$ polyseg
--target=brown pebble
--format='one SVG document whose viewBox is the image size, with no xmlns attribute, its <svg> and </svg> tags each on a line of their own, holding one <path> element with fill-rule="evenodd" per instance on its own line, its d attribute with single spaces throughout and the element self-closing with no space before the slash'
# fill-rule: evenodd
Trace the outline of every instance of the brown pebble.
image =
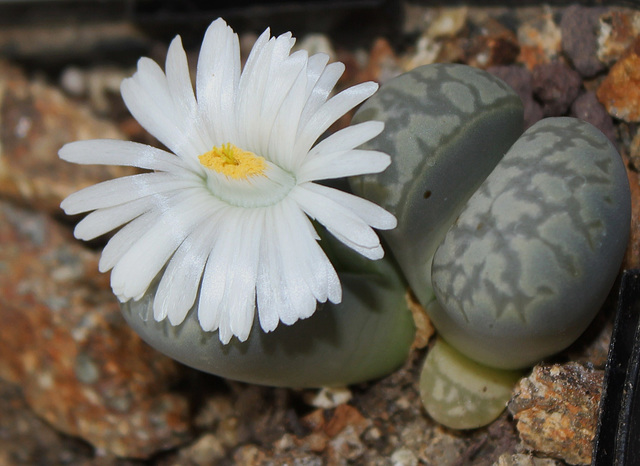
<svg viewBox="0 0 640 466">
<path fill-rule="evenodd" d="M 542 109 L 545 117 L 556 116 L 562 116 L 566 114 L 570 106 L 579 94 L 582 81 L 578 73 L 563 63 L 559 62 L 544 64 L 534 67 L 532 74 L 532 82 L 534 94 L 538 100 L 542 103 Z"/>
<path fill-rule="evenodd" d="M 571 107 L 571 115 L 592 124 L 602 132 L 612 143 L 617 144 L 616 133 L 612 118 L 602 104 L 599 101 L 594 91 L 587 91 L 580 95 L 573 103 Z"/>
<path fill-rule="evenodd" d="M 491 67 L 486 70 L 504 81 L 517 93 L 521 100 L 524 108 L 524 129 L 529 127 L 541 119 L 543 116 L 542 108 L 538 102 L 534 100 L 533 95 L 532 74 L 525 66 L 517 65 Z"/>
<path fill-rule="evenodd" d="M 482 34 L 475 37 L 471 40 L 468 48 L 466 61 L 469 65 L 485 69 L 492 66 L 508 65 L 514 62 L 520 51 L 520 45 L 514 32 L 505 26 L 499 21 L 489 17 L 481 26 L 482 30 Z"/>
<path fill-rule="evenodd" d="M 83 187 L 102 181 L 137 172 L 129 167 L 119 167 L 71 164 L 58 159 L 58 151 L 64 144 L 77 140 L 102 138 L 125 139 L 113 123 L 98 119 L 85 107 L 68 98 L 58 89 L 37 81 L 29 81 L 19 69 L 0 61 L 0 156 L 0 196 L 39 210 L 58 213 L 60 203 L 65 197 Z"/>
<path fill-rule="evenodd" d="M 603 14 L 599 18 L 597 43 L 598 43 L 597 55 L 600 61 L 609 66 L 614 64 L 626 51 L 640 33 L 640 11 L 624 8 L 616 8 Z"/>
<path fill-rule="evenodd" d="M 597 97 L 611 115 L 628 122 L 640 122 L 640 36 L 627 51 L 623 57 L 613 65 L 608 74 L 601 84 L 597 91 Z"/>
<path fill-rule="evenodd" d="M 169 392 L 169 386 L 175 382 L 179 373 L 177 364 L 152 350 L 127 326 L 120 314 L 119 305 L 109 289 L 108 276 L 97 273 L 98 255 L 75 242 L 68 231 L 42 214 L 23 210 L 0 201 L 0 300 L 0 377 L 21 385 L 26 400 L 32 410 L 59 431 L 81 438 L 108 454 L 128 457 L 147 458 L 164 449 L 175 447 L 189 438 L 189 408 L 186 398 Z"/>
<path fill-rule="evenodd" d="M 517 422 L 517 426 L 521 439 L 528 448 L 552 457 L 561 459 L 570 464 L 587 464 L 591 463 L 592 446 L 597 424 L 598 409 L 602 391 L 603 371 L 588 369 L 578 363 L 570 363 L 563 365 L 539 365 L 534 368 L 532 374 L 520 381 L 507 407 Z"/>
<path fill-rule="evenodd" d="M 335 410 L 333 415 L 324 426 L 325 433 L 330 437 L 334 437 L 344 430 L 348 426 L 353 427 L 358 433 L 362 433 L 368 425 L 367 421 L 357 409 L 349 405 L 344 404 L 338 406 Z"/>
<path fill-rule="evenodd" d="M 562 33 L 562 49 L 572 62 L 574 68 L 584 77 L 592 77 L 605 69 L 604 64 L 597 58 L 597 42 L 596 29 L 598 25 L 599 16 L 606 11 L 601 8 L 592 8 L 579 5 L 571 5 L 564 10 L 560 24 Z"/>
</svg>

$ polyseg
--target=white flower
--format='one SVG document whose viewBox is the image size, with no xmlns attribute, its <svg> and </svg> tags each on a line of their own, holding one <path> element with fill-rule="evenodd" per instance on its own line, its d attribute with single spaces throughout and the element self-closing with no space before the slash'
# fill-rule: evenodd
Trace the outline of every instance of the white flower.
<svg viewBox="0 0 640 466">
<path fill-rule="evenodd" d="M 111 288 L 122 302 L 140 299 L 158 274 L 163 271 L 153 304 L 155 320 L 169 319 L 171 325 L 179 325 L 198 298 L 198 320 L 205 331 L 219 330 L 219 339 L 226 344 L 234 334 L 242 341 L 248 338 L 256 311 L 263 331 L 273 331 L 280 321 L 289 325 L 314 313 L 318 302 L 341 302 L 341 286 L 334 268 L 318 244 L 318 236 L 309 218 L 317 220 L 342 242 L 368 258 L 379 259 L 384 253 L 373 228 L 390 229 L 396 226 L 396 218 L 370 201 L 313 182 L 315 181 L 383 171 L 391 163 L 387 154 L 354 149 L 383 131 L 381 122 L 367 122 L 344 129 L 311 146 L 338 118 L 376 92 L 376 83 L 363 83 L 328 98 L 345 67 L 340 63 L 329 64 L 325 54 L 309 56 L 304 50 L 289 54 L 296 40 L 288 33 L 272 39 L 268 29 L 258 38 L 241 73 L 238 36 L 219 18 L 207 29 L 198 60 L 195 94 L 190 79 L 186 57 L 179 35 L 170 43 L 164 72 L 152 59 L 141 58 L 136 73 L 121 84 L 122 97 L 134 118 L 173 153 L 127 141 L 105 140 L 80 141 L 65 145 L 59 152 L 63 160 L 83 164 L 129 165 L 153 171 L 99 183 L 71 195 L 60 204 L 68 215 L 92 211 L 76 227 L 75 236 L 86 241 L 122 226 L 104 248 L 99 265 L 101 271 L 111 270 Z"/>
</svg>

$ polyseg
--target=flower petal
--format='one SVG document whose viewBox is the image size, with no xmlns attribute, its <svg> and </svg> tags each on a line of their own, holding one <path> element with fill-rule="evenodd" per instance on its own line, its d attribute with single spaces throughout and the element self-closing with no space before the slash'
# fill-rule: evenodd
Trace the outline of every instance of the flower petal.
<svg viewBox="0 0 640 466">
<path fill-rule="evenodd" d="M 105 272 L 113 268 L 123 255 L 130 249 L 137 239 L 138 239 L 155 224 L 160 216 L 160 212 L 156 210 L 151 210 L 137 217 L 128 223 L 112 236 L 104 248 L 102 252 L 98 267 L 100 272 Z"/>
<path fill-rule="evenodd" d="M 296 78 L 285 96 L 275 117 L 269 140 L 269 144 L 267 152 L 269 159 L 284 169 L 290 171 L 295 170 L 299 162 L 295 160 L 294 148 L 296 137 L 297 127 L 304 103 L 304 98 L 306 91 L 307 78 L 306 67 L 306 56 L 299 55 L 304 59 L 302 69 L 298 73 Z M 291 71 L 292 74 L 299 68 L 297 63 L 295 67 Z"/>
<path fill-rule="evenodd" d="M 349 193 L 321 185 L 312 183 L 307 183 L 305 188 L 316 193 L 354 213 L 369 225 L 376 229 L 387 230 L 393 229 L 398 225 L 395 216 L 376 204 L 367 200 Z"/>
<path fill-rule="evenodd" d="M 287 249 L 290 243 L 289 233 L 283 221 L 285 213 L 282 204 L 271 206 L 265 229 L 271 233 L 263 236 L 263 241 L 261 245 L 257 282 L 257 291 L 258 313 L 262 329 L 268 332 L 274 330 L 280 321 L 287 325 L 291 325 L 301 318 L 309 317 L 315 311 L 317 304 L 313 294 L 304 280 L 296 272 L 295 263 L 283 255 Z"/>
<path fill-rule="evenodd" d="M 317 86 L 318 81 L 324 72 L 327 66 L 330 56 L 324 53 L 317 53 L 309 57 L 308 61 L 306 75 L 307 73 L 307 91 L 305 97 L 305 106 L 314 90 Z M 334 88 L 332 84 L 331 89 Z"/>
<path fill-rule="evenodd" d="M 225 228 L 217 231 L 218 235 L 206 265 L 202 283 L 198 311 L 198 318 L 203 329 L 209 331 L 218 330 L 221 342 L 228 343 L 234 334 L 242 341 L 246 340 L 251 329 L 255 308 L 255 288 L 258 258 L 258 247 L 260 243 L 262 210 L 258 209 L 245 211 L 240 208 L 227 208 L 224 215 Z"/>
<path fill-rule="evenodd" d="M 185 122 L 190 122 L 196 114 L 197 110 L 197 105 L 191 80 L 189 71 L 189 67 L 187 59 L 180 36 L 176 36 L 172 41 L 167 52 L 165 67 L 167 83 L 170 91 L 174 106 L 177 112 L 176 117 Z"/>
<path fill-rule="evenodd" d="M 371 96 L 378 89 L 378 84 L 373 82 L 365 82 L 344 90 L 326 102 L 311 116 L 300 134 L 296 144 L 296 152 L 307 153 L 310 149 L 313 143 L 336 121 L 350 110 Z"/>
<path fill-rule="evenodd" d="M 143 169 L 165 171 L 169 172 L 189 170 L 182 160 L 173 154 L 151 146 L 127 141 L 104 139 L 78 141 L 66 144 L 59 151 L 60 158 L 66 161 L 81 164 L 132 166 Z"/>
<path fill-rule="evenodd" d="M 258 132 L 258 144 L 250 149 L 259 154 L 267 156 L 273 161 L 277 163 L 273 156 L 278 155 L 270 150 L 271 144 L 285 141 L 272 141 L 272 132 L 278 117 L 287 120 L 292 125 L 289 129 L 292 134 L 288 137 L 292 142 L 295 138 L 295 133 L 297 129 L 298 119 L 304 103 L 303 99 L 306 91 L 306 75 L 303 71 L 308 60 L 306 52 L 300 51 L 296 52 L 290 56 L 285 55 L 292 44 L 290 40 L 278 40 L 275 44 L 267 78 L 269 83 L 263 98 L 260 113 L 260 122 Z M 293 143 L 289 142 L 289 151 L 293 150 Z M 293 96 L 290 96 L 293 88 Z"/>
<path fill-rule="evenodd" d="M 256 282 L 258 263 L 260 239 L 262 235 L 263 210 L 252 210 L 245 213 L 246 218 L 243 219 L 241 231 L 236 232 L 235 251 L 235 260 L 229 264 L 228 271 L 231 279 L 225 292 L 225 305 L 226 311 L 229 315 L 229 329 L 240 341 L 244 341 L 248 338 L 254 319 L 256 303 Z"/>
<path fill-rule="evenodd" d="M 360 175 L 368 173 L 377 173 L 381 172 L 387 168 L 391 162 L 390 156 L 381 152 L 366 150 L 348 150 L 309 158 L 296 173 L 296 179 L 299 184 L 309 181 L 341 178 L 349 176 Z"/>
<path fill-rule="evenodd" d="M 220 17 L 210 25 L 205 34 L 198 60 L 196 79 L 196 92 L 200 119 L 204 127 L 208 132 L 209 149 L 214 146 L 218 146 L 236 140 L 237 136 L 234 123 L 235 117 L 235 102 L 241 69 L 239 41 L 237 35 Z"/>
<path fill-rule="evenodd" d="M 126 203 L 141 197 L 199 186 L 191 179 L 183 177 L 178 177 L 170 173 L 158 172 L 160 173 L 146 173 L 113 179 L 90 186 L 72 194 L 62 201 L 61 208 L 70 215 L 113 206 Z"/>
<path fill-rule="evenodd" d="M 333 266 L 322 249 L 318 244 L 315 230 L 309 219 L 294 201 L 286 198 L 283 202 L 283 210 L 287 211 L 282 217 L 281 223 L 284 234 L 281 243 L 283 262 L 292 268 L 294 276 L 302 278 L 318 302 L 324 302 L 328 299 L 333 302 L 339 302 L 341 298 L 341 288 L 338 276 Z"/>
<path fill-rule="evenodd" d="M 378 236 L 372 229 L 359 215 L 329 198 L 324 191 L 332 189 L 309 183 L 297 186 L 292 190 L 291 195 L 311 218 L 316 219 L 322 224 L 337 238 L 348 246 L 356 250 L 363 255 L 371 259 L 378 259 L 382 257 L 383 253 Z"/>
<path fill-rule="evenodd" d="M 204 218 L 196 228 L 182 243 L 171 258 L 161 278 L 153 303 L 154 315 L 155 320 L 160 321 L 167 316 L 171 325 L 179 325 L 184 319 L 187 313 L 194 303 L 200 284 L 205 265 L 212 247 L 212 239 L 215 235 L 213 232 L 215 228 L 215 211 L 210 217 Z"/>
<path fill-rule="evenodd" d="M 138 299 L 143 295 L 151 282 L 185 238 L 191 234 L 197 224 L 212 206 L 209 197 L 200 193 L 191 193 L 191 195 L 175 196 L 180 199 L 163 215 L 159 216 L 156 222 L 140 237 L 131 246 L 114 266 L 111 275 L 111 285 L 114 292 L 121 297 Z"/>
<path fill-rule="evenodd" d="M 334 87 L 345 70 L 345 65 L 340 62 L 335 62 L 326 66 L 321 75 L 318 79 L 306 101 L 300 120 L 298 128 L 298 136 L 300 136 L 301 130 L 305 128 L 310 119 L 327 100 Z"/>
<path fill-rule="evenodd" d="M 179 112 L 176 110 L 166 77 L 157 64 L 150 59 L 142 58 L 138 64 L 138 71 L 130 78 L 123 80 L 121 87 L 121 93 L 126 106 L 134 117 L 141 125 L 174 153 L 179 156 L 195 170 L 198 169 L 196 156 L 206 151 L 208 147 L 203 147 L 199 140 L 193 137 L 192 127 L 188 126 L 192 121 L 183 121 L 178 118 Z"/>
<path fill-rule="evenodd" d="M 151 195 L 124 204 L 97 210 L 89 214 L 77 224 L 74 230 L 74 236 L 85 241 L 93 239 L 121 226 L 146 212 L 152 210 L 157 204 Z"/>
<path fill-rule="evenodd" d="M 334 133 L 321 141 L 311 149 L 308 156 L 323 155 L 335 152 L 344 151 L 354 149 L 377 136 L 384 130 L 384 123 L 379 121 L 369 121 L 349 126 Z"/>
<path fill-rule="evenodd" d="M 236 102 L 236 129 L 238 133 L 238 144 L 248 149 L 257 147 L 257 137 L 260 125 L 260 104 L 268 81 L 265 71 L 270 63 L 274 41 L 270 39 L 270 32 L 268 27 L 257 39 L 248 57 L 239 81 Z"/>
</svg>

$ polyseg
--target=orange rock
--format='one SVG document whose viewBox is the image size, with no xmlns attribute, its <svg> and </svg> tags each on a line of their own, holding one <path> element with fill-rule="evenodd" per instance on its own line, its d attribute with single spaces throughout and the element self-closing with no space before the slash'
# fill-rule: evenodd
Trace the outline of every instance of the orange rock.
<svg viewBox="0 0 640 466">
<path fill-rule="evenodd" d="M 361 71 L 357 77 L 358 82 L 370 81 L 371 80 L 382 83 L 396 76 L 401 73 L 398 59 L 388 41 L 383 38 L 378 38 L 373 45 L 369 55 L 369 61 L 366 67 Z"/>
<path fill-rule="evenodd" d="M 634 41 L 640 33 L 640 12 L 632 9 L 624 8 L 615 8 L 601 15 L 599 19 L 598 36 L 598 41 L 599 47 L 597 51 L 598 60 L 610 66 L 617 61 Z"/>
<path fill-rule="evenodd" d="M 338 406 L 335 410 L 333 415 L 325 425 L 324 428 L 325 433 L 330 437 L 334 437 L 348 426 L 353 426 L 357 433 L 362 433 L 367 426 L 368 422 L 357 409 L 349 405 L 344 404 Z"/>
<path fill-rule="evenodd" d="M 570 464 L 591 464 L 592 444 L 596 432 L 598 408 L 602 392 L 604 371 L 590 370 L 576 363 L 569 363 L 564 365 L 537 365 L 530 376 L 521 380 L 515 390 L 514 395 L 507 407 L 517 422 L 517 429 L 522 440 L 528 448 L 565 461 Z"/>
<path fill-rule="evenodd" d="M 58 158 L 58 151 L 64 144 L 75 140 L 103 138 L 124 139 L 124 135 L 111 123 L 98 119 L 85 107 L 66 97 L 58 90 L 41 82 L 30 82 L 19 69 L 4 62 L 0 62 L 0 125 L 2 129 L 0 149 L 0 196 L 28 205 L 34 209 L 57 213 L 62 199 L 83 187 L 112 178 L 134 173 L 135 169 L 120 167 L 77 165 L 64 162 Z"/>
<path fill-rule="evenodd" d="M 518 56 L 520 51 L 520 45 L 516 36 L 511 30 L 495 19 L 489 18 L 481 25 L 482 29 L 482 33 L 471 41 L 468 48 L 467 64 L 484 69 L 489 67 L 512 64 Z"/>
<path fill-rule="evenodd" d="M 598 98 L 612 116 L 630 122 L 640 122 L 640 38 L 638 38 L 627 51 L 613 66 L 606 77 L 601 84 L 597 91 Z"/>
<path fill-rule="evenodd" d="M 153 351 L 129 328 L 120 315 L 119 306 L 108 287 L 108 276 L 97 272 L 98 255 L 75 242 L 68 231 L 42 214 L 35 214 L 0 202 L 0 320 L 0 377 L 20 385 L 31 409 L 59 431 L 82 438 L 101 450 L 119 456 L 146 458 L 163 449 L 174 447 L 189 439 L 190 417 L 188 402 L 183 396 L 170 393 L 169 388 L 179 374 L 177 363 Z"/>
<path fill-rule="evenodd" d="M 561 49 L 561 31 L 559 27 L 555 22 L 552 13 L 546 8 L 541 14 L 534 17 L 524 23 L 518 28 L 517 35 L 517 39 L 520 46 L 520 52 L 518 56 L 517 61 L 524 64 L 529 69 L 533 69 L 535 66 L 555 61 L 560 53 Z"/>
</svg>

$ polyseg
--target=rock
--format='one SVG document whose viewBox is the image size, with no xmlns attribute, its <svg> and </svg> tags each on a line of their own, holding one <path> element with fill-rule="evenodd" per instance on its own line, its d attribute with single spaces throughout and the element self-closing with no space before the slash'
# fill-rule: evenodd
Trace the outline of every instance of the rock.
<svg viewBox="0 0 640 466">
<path fill-rule="evenodd" d="M 616 62 L 600 85 L 597 91 L 597 96 L 599 100 L 613 117 L 629 122 L 640 122 L 640 36 L 629 48 L 625 54 Z"/>
<path fill-rule="evenodd" d="M 198 466 L 205 466 L 214 464 L 224 458 L 226 454 L 225 448 L 221 441 L 213 434 L 207 432 L 195 442 L 187 448 L 180 452 L 180 459 L 182 463 Z"/>
<path fill-rule="evenodd" d="M 345 460 L 352 462 L 359 459 L 365 453 L 365 446 L 361 439 L 359 434 L 353 426 L 348 426 L 328 442 L 327 446 L 328 452 L 328 460 L 329 464 L 344 464 Z"/>
<path fill-rule="evenodd" d="M 534 15 L 531 19 L 526 20 L 518 27 L 517 34 L 518 43 L 520 44 L 520 53 L 518 60 L 524 63 L 530 70 L 536 66 L 551 62 L 557 59 L 561 49 L 561 31 L 558 25 L 554 22 L 552 11 L 547 7 L 542 10 L 538 15 Z"/>
<path fill-rule="evenodd" d="M 520 51 L 520 45 L 515 33 L 500 22 L 492 18 L 489 18 L 480 25 L 481 30 L 481 34 L 473 38 L 469 44 L 466 62 L 473 67 L 486 68 L 493 66 L 507 65 L 514 63 Z"/>
<path fill-rule="evenodd" d="M 411 54 L 410 54 L 403 59 L 402 67 L 403 71 L 408 71 L 424 65 L 435 63 L 440 55 L 442 50 L 442 46 L 441 42 L 435 40 L 423 34 L 417 41 Z"/>
<path fill-rule="evenodd" d="M 362 82 L 372 80 L 381 83 L 385 82 L 401 73 L 400 63 L 387 39 L 380 38 L 375 41 L 369 54 L 369 60 L 365 68 L 357 75 L 356 82 Z"/>
<path fill-rule="evenodd" d="M 120 94 L 120 85 L 122 80 L 132 75 L 135 70 L 126 70 L 111 66 L 99 66 L 88 69 L 82 69 L 76 66 L 70 66 L 64 69 L 59 79 L 60 87 L 68 94 L 77 98 L 88 98 L 88 102 L 91 110 L 94 114 L 102 116 L 108 116 L 113 106 L 113 99 L 117 99 L 119 105 L 121 101 Z"/>
<path fill-rule="evenodd" d="M 435 39 L 440 38 L 452 38 L 460 34 L 467 24 L 468 12 L 468 7 L 465 6 L 461 7 L 456 7 L 439 9 L 437 15 L 429 24 L 426 31 L 427 36 Z"/>
<path fill-rule="evenodd" d="M 346 387 L 324 387 L 317 391 L 313 391 L 307 392 L 308 397 L 305 397 L 305 402 L 313 407 L 327 409 L 334 408 L 350 401 L 353 395 L 350 389 Z"/>
<path fill-rule="evenodd" d="M 368 426 L 369 422 L 355 407 L 345 404 L 337 407 L 334 411 L 333 415 L 322 428 L 329 437 L 333 438 L 348 427 L 352 427 L 359 436 Z"/>
<path fill-rule="evenodd" d="M 640 267 L 640 177 L 637 171 L 631 168 L 626 168 L 629 181 L 631 196 L 632 213 L 630 234 L 630 238 L 628 247 L 623 264 L 623 269 L 637 268 Z M 634 139 L 640 139 L 639 135 Z M 629 167 L 629 163 L 626 164 Z"/>
<path fill-rule="evenodd" d="M 524 109 L 524 129 L 526 129 L 538 121 L 543 118 L 542 107 L 533 97 L 532 73 L 525 67 L 518 65 L 509 65 L 507 66 L 501 66 L 491 67 L 487 69 L 488 72 L 501 79 L 507 83 L 518 95 L 522 101 Z"/>
<path fill-rule="evenodd" d="M 458 437 L 447 435 L 440 429 L 436 429 L 433 439 L 425 446 L 422 457 L 433 465 L 445 465 L 464 464 L 459 457 L 459 452 L 463 449 L 464 439 L 459 436 Z"/>
<path fill-rule="evenodd" d="M 565 461 L 570 464 L 591 464 L 592 444 L 595 434 L 604 373 L 598 370 L 590 370 L 576 363 L 570 363 L 563 365 L 537 365 L 530 376 L 520 381 L 508 406 L 509 411 L 513 414 L 521 439 L 528 448 Z"/>
<path fill-rule="evenodd" d="M 36 416 L 29 408 L 18 385 L 0 379 L 0 465 L 75 464 L 87 464 L 92 455 L 92 448 L 80 440 L 62 436 L 44 421 Z"/>
<path fill-rule="evenodd" d="M 393 466 L 418 466 L 418 459 L 414 453 L 410 450 L 406 448 L 400 448 L 393 452 L 390 458 Z"/>
<path fill-rule="evenodd" d="M 330 417 L 325 418 L 326 411 L 318 409 L 305 416 L 302 420 L 302 425 L 311 431 L 308 435 L 294 440 L 298 445 L 314 452 L 320 453 L 326 450 L 326 454 L 329 459 L 329 464 L 341 464 L 346 460 L 355 460 L 364 454 L 365 448 L 361 437 L 365 430 L 371 426 L 372 422 L 364 417 L 357 409 L 352 406 L 344 404 L 338 406 Z"/>
<path fill-rule="evenodd" d="M 552 459 L 544 458 L 538 458 L 528 454 L 505 454 L 500 456 L 498 460 L 491 466 L 560 466 L 560 463 Z"/>
<path fill-rule="evenodd" d="M 112 123 L 96 119 L 87 108 L 68 98 L 57 89 L 37 81 L 29 81 L 19 69 L 4 62 L 0 62 L 0 157 L 0 197 L 10 199 L 38 210 L 57 213 L 62 199 L 80 188 L 115 177 L 134 173 L 134 169 L 121 167 L 87 166 L 65 163 L 58 158 L 58 150 L 66 143 L 81 139 L 105 138 L 124 139 L 123 135 Z"/>
<path fill-rule="evenodd" d="M 241 464 L 247 466 L 259 466 L 265 463 L 266 458 L 266 454 L 258 448 L 258 446 L 252 444 L 250 445 L 245 445 L 241 447 L 234 453 L 233 457 L 236 464 Z"/>
<path fill-rule="evenodd" d="M 598 45 L 596 32 L 599 24 L 599 16 L 605 12 L 600 8 L 590 8 L 577 5 L 571 5 L 564 10 L 560 24 L 562 35 L 562 49 L 571 61 L 575 69 L 584 77 L 592 77 L 605 69 L 604 64 L 598 59 L 597 54 Z"/>
<path fill-rule="evenodd" d="M 579 74 L 564 64 L 558 61 L 551 63 L 538 65 L 533 69 L 532 76 L 533 91 L 535 96 L 542 104 L 543 115 L 546 117 L 551 116 L 561 116 L 566 115 L 570 106 L 579 94 L 582 81 Z"/>
<path fill-rule="evenodd" d="M 607 112 L 606 108 L 599 102 L 595 92 L 591 91 L 586 91 L 579 96 L 572 104 L 570 114 L 575 117 L 581 119 L 590 123 L 600 130 L 612 143 L 616 144 L 617 142 L 615 126 L 611 117 Z"/>
<path fill-rule="evenodd" d="M 640 33 L 640 11 L 631 9 L 617 8 L 600 15 L 597 33 L 597 56 L 600 61 L 609 66 L 615 63 L 626 51 Z"/>
<path fill-rule="evenodd" d="M 42 214 L 30 212 L 0 202 L 0 243 L 7 246 L 0 249 L 0 312 L 3 324 L 0 328 L 0 377 L 21 385 L 29 406 L 56 429 L 69 435 L 81 437 L 98 449 L 113 455 L 144 458 L 184 442 L 189 436 L 189 409 L 186 399 L 170 392 L 169 388 L 179 375 L 177 365 L 172 361 L 152 351 L 128 327 L 120 315 L 119 306 L 109 289 L 107 277 L 97 273 L 97 255 L 72 241 L 70 233 Z"/>
<path fill-rule="evenodd" d="M 309 55 L 310 56 L 317 53 L 323 53 L 329 56 L 330 61 L 336 61 L 336 53 L 330 40 L 325 34 L 307 34 L 300 42 L 295 44 L 294 50 L 306 50 Z M 253 37 L 252 44 L 245 44 L 244 50 L 248 52 L 251 50 L 257 37 Z"/>
<path fill-rule="evenodd" d="M 430 13 L 425 13 L 423 8 L 410 5 L 405 5 L 406 23 L 405 28 L 406 32 L 419 35 L 411 53 L 403 59 L 402 71 L 407 71 L 423 65 L 439 62 L 459 61 L 462 57 L 463 52 L 458 45 L 458 38 L 467 26 L 468 8 L 464 7 L 443 8 L 435 10 L 426 10 Z"/>
</svg>

